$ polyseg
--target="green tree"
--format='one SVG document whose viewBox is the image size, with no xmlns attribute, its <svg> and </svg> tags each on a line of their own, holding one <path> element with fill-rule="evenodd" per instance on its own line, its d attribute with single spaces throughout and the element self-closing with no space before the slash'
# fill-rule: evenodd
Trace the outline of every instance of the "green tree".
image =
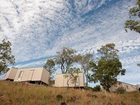
<svg viewBox="0 0 140 105">
<path fill-rule="evenodd" d="M 100 82 L 100 85 L 107 91 L 109 91 L 109 88 L 114 84 L 117 82 L 117 76 L 120 75 L 124 75 L 125 73 L 125 69 L 122 69 L 122 65 L 119 59 L 118 55 L 118 51 L 119 50 L 115 49 L 115 44 L 111 43 L 110 44 L 106 44 L 106 45 L 101 47 L 98 51 L 100 55 L 99 61 L 97 63 L 93 62 L 90 62 L 90 67 L 93 73 L 91 76 L 92 76 L 94 82 Z"/>
<path fill-rule="evenodd" d="M 15 59 L 13 55 L 12 54 L 11 47 L 11 43 L 8 41 L 4 40 L 3 39 L 1 44 L 0 42 L 0 74 L 6 72 L 8 69 L 8 65 L 10 64 L 14 64 L 15 63 Z"/>
<path fill-rule="evenodd" d="M 129 29 L 137 32 L 140 33 L 140 19 L 139 21 L 140 15 L 140 0 L 137 0 L 136 6 L 132 8 L 129 10 L 130 16 L 130 20 L 127 20 L 125 23 L 125 28 L 127 32 L 127 29 Z"/>
<path fill-rule="evenodd" d="M 125 28 L 127 32 L 127 29 L 133 30 L 134 31 L 140 33 L 140 19 L 139 21 L 140 17 L 140 0 L 137 0 L 136 6 L 135 6 L 129 10 L 130 16 L 130 20 L 127 20 L 125 23 Z M 138 64 L 136 65 L 140 66 L 140 64 Z M 132 18 L 132 19 L 131 20 L 131 18 Z"/>
<path fill-rule="evenodd" d="M 93 54 L 88 53 L 83 55 L 79 54 L 75 56 L 75 61 L 79 63 L 80 64 L 86 79 L 86 85 L 87 87 L 90 80 L 89 76 L 90 78 L 89 74 L 90 75 L 89 71 L 90 69 L 89 64 L 91 60 L 92 62 L 93 56 Z"/>
<path fill-rule="evenodd" d="M 74 68 L 70 68 L 68 72 L 67 74 L 66 72 L 65 78 L 69 78 L 67 80 L 67 86 L 69 87 L 70 82 L 74 84 L 75 88 L 76 86 L 77 80 L 79 76 L 80 71 L 81 73 L 80 68 L 72 67 Z"/>
<path fill-rule="evenodd" d="M 46 68 L 50 74 L 50 82 L 53 78 L 53 73 L 54 73 L 56 69 L 55 68 L 55 63 L 53 59 L 48 59 L 44 66 L 45 70 Z"/>
<path fill-rule="evenodd" d="M 76 51 L 74 49 L 68 48 L 64 48 L 59 52 L 57 52 L 57 55 L 55 59 L 56 64 L 60 66 L 61 71 L 63 74 L 67 73 L 70 68 L 74 62 L 74 58 L 75 54 Z"/>
</svg>

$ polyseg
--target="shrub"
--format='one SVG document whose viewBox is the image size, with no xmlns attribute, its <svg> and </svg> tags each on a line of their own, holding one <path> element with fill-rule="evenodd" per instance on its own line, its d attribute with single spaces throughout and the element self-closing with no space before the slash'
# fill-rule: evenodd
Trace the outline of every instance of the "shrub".
<svg viewBox="0 0 140 105">
<path fill-rule="evenodd" d="M 123 87 L 119 87 L 118 89 L 117 87 L 116 93 L 120 94 L 124 94 L 126 91 Z"/>
<path fill-rule="evenodd" d="M 63 97 L 62 95 L 57 95 L 56 98 L 57 101 L 62 101 Z"/>
<path fill-rule="evenodd" d="M 99 91 L 101 90 L 100 85 L 98 85 L 94 87 L 85 87 L 86 90 Z"/>
<path fill-rule="evenodd" d="M 91 87 L 86 86 L 85 89 L 88 90 L 93 90 L 93 88 Z"/>
<path fill-rule="evenodd" d="M 94 87 L 93 90 L 94 91 L 101 91 L 100 85 L 98 85 Z"/>
</svg>

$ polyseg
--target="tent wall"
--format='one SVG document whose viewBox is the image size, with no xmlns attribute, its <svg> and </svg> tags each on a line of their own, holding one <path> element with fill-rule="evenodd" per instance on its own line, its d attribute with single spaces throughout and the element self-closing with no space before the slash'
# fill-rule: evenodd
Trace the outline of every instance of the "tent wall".
<svg viewBox="0 0 140 105">
<path fill-rule="evenodd" d="M 17 72 L 19 70 L 16 68 L 11 68 L 6 74 L 5 79 L 8 80 L 14 80 Z"/>
<path fill-rule="evenodd" d="M 48 71 L 44 69 L 43 71 L 42 69 L 42 74 L 41 79 L 44 83 L 49 84 L 49 81 L 50 75 Z"/>
<path fill-rule="evenodd" d="M 14 81 L 20 82 L 24 81 L 28 81 L 26 82 L 31 81 L 33 81 L 40 82 L 38 81 L 48 84 L 49 80 L 48 82 L 49 78 L 49 72 L 46 70 L 42 68 L 26 68 L 22 69 L 19 69 L 15 77 Z"/>
<path fill-rule="evenodd" d="M 34 69 L 32 78 L 29 80 L 34 81 L 41 81 L 42 74 L 43 70 L 42 68 L 36 68 L 38 69 Z"/>
<path fill-rule="evenodd" d="M 85 86 L 85 82 L 84 75 L 83 73 L 79 73 L 78 76 L 76 84 L 71 80 L 73 79 L 71 79 L 69 74 L 65 75 L 67 74 L 62 74 L 56 75 L 55 83 L 55 87 L 84 87 Z"/>
<path fill-rule="evenodd" d="M 118 88 L 122 88 L 126 90 L 128 92 L 138 91 L 137 90 L 137 86 L 126 83 L 121 82 L 117 82 L 117 84 L 113 85 L 110 89 L 110 91 L 115 92 Z"/>
</svg>

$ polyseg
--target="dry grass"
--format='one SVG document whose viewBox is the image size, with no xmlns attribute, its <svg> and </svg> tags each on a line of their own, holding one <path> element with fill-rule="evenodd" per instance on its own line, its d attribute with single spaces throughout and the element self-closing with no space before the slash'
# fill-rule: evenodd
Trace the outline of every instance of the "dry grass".
<svg viewBox="0 0 140 105">
<path fill-rule="evenodd" d="M 58 88 L 47 87 L 43 86 L 29 85 L 16 83 L 4 81 L 0 81 L 0 105 L 140 105 L 140 93 L 138 92 L 129 93 L 121 94 L 110 93 L 96 92 L 91 91 L 87 90 L 74 89 Z"/>
</svg>

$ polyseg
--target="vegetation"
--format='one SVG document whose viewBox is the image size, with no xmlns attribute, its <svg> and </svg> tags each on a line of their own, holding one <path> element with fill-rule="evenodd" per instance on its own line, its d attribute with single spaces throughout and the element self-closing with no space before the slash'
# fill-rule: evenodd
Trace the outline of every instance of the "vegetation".
<svg viewBox="0 0 140 105">
<path fill-rule="evenodd" d="M 69 68 L 71 69 L 67 72 L 69 73 L 64 76 L 69 79 L 67 81 L 67 86 L 69 87 L 70 82 L 72 82 L 76 88 L 76 86 L 77 80 L 79 76 L 80 71 L 81 72 L 79 68 L 74 68 L 76 67 L 72 68 Z"/>
<path fill-rule="evenodd" d="M 101 91 L 101 89 L 100 85 L 98 85 L 94 87 L 93 90 L 94 91 Z"/>
<path fill-rule="evenodd" d="M 91 76 L 92 77 L 94 82 L 100 82 L 100 85 L 107 91 L 109 91 L 109 88 L 117 82 L 117 76 L 121 74 L 122 75 L 126 74 L 125 73 L 125 69 L 122 69 L 122 65 L 120 61 L 119 60 L 118 53 L 117 55 L 118 51 L 119 50 L 115 49 L 115 44 L 111 43 L 110 44 L 106 44 L 106 45 L 101 47 L 98 51 L 100 55 L 100 57 L 97 63 L 91 62 L 90 61 L 90 66 L 93 73 Z"/>
<path fill-rule="evenodd" d="M 55 66 L 55 61 L 54 63 L 53 59 L 48 59 L 44 66 L 45 70 L 46 68 L 50 74 L 50 78 L 49 81 L 51 82 L 53 79 L 53 73 L 57 70 L 53 67 Z"/>
<path fill-rule="evenodd" d="M 125 28 L 127 32 L 127 29 L 133 30 L 134 31 L 140 33 L 140 19 L 139 21 L 140 17 L 140 0 L 137 0 L 136 6 L 135 6 L 129 10 L 130 16 L 130 20 L 127 20 L 125 23 Z M 139 64 L 138 65 L 139 67 Z"/>
<path fill-rule="evenodd" d="M 82 54 L 84 55 L 79 54 L 76 56 L 75 57 L 75 61 L 80 64 L 84 74 L 85 74 L 86 82 L 86 86 L 88 86 L 88 82 L 90 82 L 90 77 L 89 79 L 90 75 L 89 73 L 90 69 L 90 65 L 89 67 L 90 61 L 94 60 L 93 59 L 93 54 L 86 53 L 88 54 Z"/>
<path fill-rule="evenodd" d="M 140 20 L 139 22 L 140 14 L 140 0 L 137 0 L 137 2 L 136 6 L 132 8 L 129 10 L 130 16 L 130 20 L 127 20 L 125 24 L 126 32 L 127 30 L 128 29 L 138 32 L 139 34 L 140 32 Z"/>
<path fill-rule="evenodd" d="M 56 64 L 60 66 L 61 71 L 63 74 L 67 73 L 70 69 L 70 68 L 74 62 L 74 59 L 73 59 L 75 55 L 75 51 L 76 52 L 74 49 L 68 48 L 63 48 L 62 51 L 58 52 L 57 51 L 57 55 L 55 59 Z"/>
<path fill-rule="evenodd" d="M 11 47 L 11 43 L 8 41 L 4 40 L 3 39 L 1 44 L 0 42 L 0 74 L 6 72 L 8 69 L 8 65 L 10 64 L 14 64 L 15 62 L 14 56 L 12 54 Z"/>
<path fill-rule="evenodd" d="M 0 105 L 139 105 L 140 101 L 140 94 L 139 92 L 127 93 L 122 94 L 110 93 L 96 92 L 89 90 L 72 89 L 58 88 L 48 87 L 36 85 L 31 85 L 20 83 L 16 83 L 5 81 L 0 81 Z"/>
<path fill-rule="evenodd" d="M 88 81 L 89 72 L 88 74 L 89 68 L 89 61 L 93 60 L 92 59 L 93 54 L 92 56 L 92 54 L 87 54 L 83 55 L 79 54 L 76 54 L 76 51 L 74 49 L 68 48 L 63 48 L 61 51 L 57 52 L 57 53 L 56 57 L 52 59 L 48 59 L 45 65 L 44 64 L 44 68 L 50 69 L 49 71 L 51 75 L 55 72 L 56 69 L 54 68 L 57 67 L 57 70 L 60 66 L 61 73 L 64 74 L 70 74 L 70 75 L 66 75 L 66 79 L 69 76 L 69 78 L 67 84 L 69 84 L 69 80 L 71 79 L 76 85 L 76 83 L 78 76 L 78 75 L 81 71 L 82 69 L 84 74 L 85 74 L 86 80 L 86 85 L 88 85 L 89 79 Z M 74 65 L 78 65 L 81 66 L 81 69 L 76 67 L 74 67 Z"/>
<path fill-rule="evenodd" d="M 118 52 L 117 48 L 116 50 L 115 48 L 115 44 L 111 43 L 110 44 L 106 44 L 106 45 L 101 47 L 98 51 L 98 56 L 99 54 L 98 60 L 95 62 L 93 58 L 93 54 L 88 54 L 90 53 L 84 54 L 76 54 L 76 51 L 73 49 L 68 48 L 64 48 L 59 52 L 58 52 L 56 57 L 53 59 L 49 59 L 44 66 L 45 68 L 49 69 L 49 71 L 52 75 L 56 69 L 53 68 L 57 65 L 57 68 L 60 67 L 62 73 L 65 74 L 66 74 L 66 78 L 68 77 L 67 85 L 69 86 L 69 81 L 72 80 L 76 87 L 76 84 L 79 72 L 83 72 L 86 78 L 86 85 L 88 88 L 88 82 L 94 81 L 95 82 L 99 82 L 102 87 L 106 90 L 109 91 L 109 88 L 117 82 L 117 76 L 120 75 L 124 75 L 125 73 L 125 69 L 122 69 L 122 65 L 119 59 Z M 74 65 L 78 65 L 82 66 L 80 68 L 74 67 Z"/>
</svg>

